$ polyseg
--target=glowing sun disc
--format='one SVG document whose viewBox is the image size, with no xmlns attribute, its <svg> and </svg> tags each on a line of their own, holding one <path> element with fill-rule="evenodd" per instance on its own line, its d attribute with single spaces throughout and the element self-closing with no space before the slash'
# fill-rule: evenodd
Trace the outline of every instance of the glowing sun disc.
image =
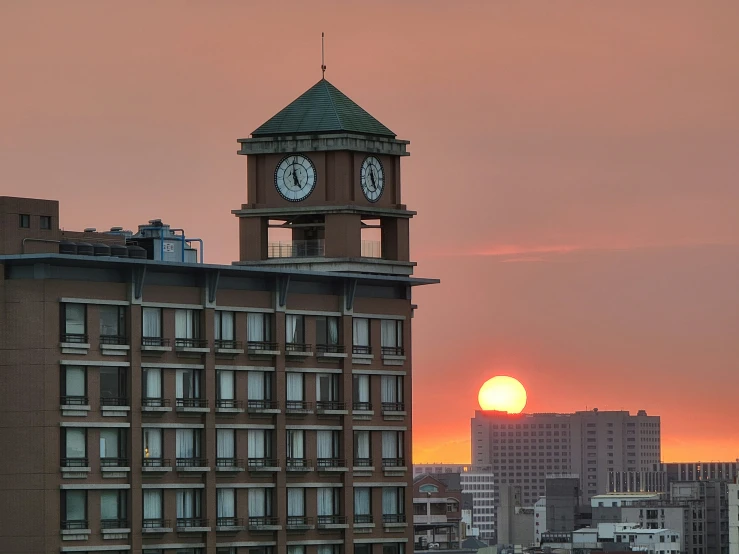
<svg viewBox="0 0 739 554">
<path fill-rule="evenodd" d="M 516 379 L 508 376 L 496 376 L 485 382 L 480 389 L 478 395 L 478 401 L 481 408 L 486 411 L 491 410 L 512 413 L 519 413 L 524 409 L 527 399 L 526 391 L 522 384 Z"/>
</svg>

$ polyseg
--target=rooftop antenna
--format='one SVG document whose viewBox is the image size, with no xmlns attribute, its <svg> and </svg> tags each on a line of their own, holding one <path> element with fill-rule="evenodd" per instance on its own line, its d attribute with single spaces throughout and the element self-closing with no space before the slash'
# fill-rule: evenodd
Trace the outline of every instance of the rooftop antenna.
<svg viewBox="0 0 739 554">
<path fill-rule="evenodd" d="M 325 63 L 324 46 L 324 34 L 322 31 L 322 42 L 321 46 L 322 56 L 322 62 L 321 66 L 322 74 L 322 79 L 325 79 L 325 75 L 326 67 Z"/>
</svg>

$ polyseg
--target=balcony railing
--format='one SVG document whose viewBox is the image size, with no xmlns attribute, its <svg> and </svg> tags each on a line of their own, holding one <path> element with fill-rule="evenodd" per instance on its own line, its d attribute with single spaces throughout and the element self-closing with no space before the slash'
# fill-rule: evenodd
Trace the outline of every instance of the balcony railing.
<svg viewBox="0 0 739 554">
<path fill-rule="evenodd" d="M 307 469 L 311 467 L 311 461 L 306 458 L 286 458 L 286 469 L 290 470 L 291 469 Z"/>
<path fill-rule="evenodd" d="M 234 399 L 216 399 L 216 407 L 226 409 L 240 409 L 243 405 L 243 401 Z"/>
<path fill-rule="evenodd" d="M 128 345 L 128 339 L 126 336 L 112 335 L 100 335 L 99 340 L 101 345 Z"/>
<path fill-rule="evenodd" d="M 386 355 L 403 356 L 404 354 L 404 348 L 401 346 L 382 346 L 381 351 L 382 355 Z"/>
<path fill-rule="evenodd" d="M 216 458 L 216 468 L 236 468 L 243 467 L 243 459 L 232 458 Z"/>
<path fill-rule="evenodd" d="M 89 467 L 89 459 L 85 457 L 83 458 L 61 458 L 60 463 L 61 461 L 61 467 L 68 468 L 76 468 Z"/>
<path fill-rule="evenodd" d="M 175 338 L 175 347 L 198 348 L 206 348 L 208 345 L 207 339 L 193 338 Z"/>
<path fill-rule="evenodd" d="M 68 333 L 60 333 L 60 342 L 65 343 L 85 344 L 88 343 L 88 334 Z"/>
<path fill-rule="evenodd" d="M 105 457 L 100 459 L 100 463 L 101 467 L 128 467 L 128 458 L 112 457 Z"/>
<path fill-rule="evenodd" d="M 406 518 L 405 514 L 383 514 L 383 523 L 406 523 Z"/>
<path fill-rule="evenodd" d="M 270 400 L 247 400 L 247 408 L 249 412 L 257 412 L 265 410 L 270 410 L 279 409 L 279 402 Z"/>
<path fill-rule="evenodd" d="M 358 411 L 371 411 L 372 409 L 372 403 L 370 402 L 354 402 L 352 405 L 352 409 Z"/>
<path fill-rule="evenodd" d="M 60 405 L 65 406 L 79 406 L 88 405 L 89 403 L 88 397 L 84 396 L 60 396 Z"/>
<path fill-rule="evenodd" d="M 220 517 L 216 519 L 216 525 L 219 527 L 239 527 L 243 526 L 243 518 L 231 517 Z"/>
<path fill-rule="evenodd" d="M 318 515 L 317 518 L 317 526 L 334 525 L 339 525 L 347 523 L 347 517 L 342 515 Z"/>
<path fill-rule="evenodd" d="M 129 399 L 126 397 L 100 397 L 100 406 L 129 406 Z"/>
<path fill-rule="evenodd" d="M 370 514 L 355 514 L 354 517 L 354 523 L 357 524 L 369 524 L 373 523 L 373 516 Z"/>
<path fill-rule="evenodd" d="M 251 530 L 256 530 L 267 527 L 279 525 L 279 518 L 274 516 L 256 516 L 248 518 L 248 525 Z"/>
<path fill-rule="evenodd" d="M 287 400 L 285 406 L 286 412 L 298 413 L 310 411 L 312 406 L 311 402 L 292 400 Z"/>
<path fill-rule="evenodd" d="M 382 458 L 382 467 L 384 468 L 405 467 L 405 458 Z"/>
<path fill-rule="evenodd" d="M 402 402 L 384 402 L 381 404 L 383 412 L 400 412 L 405 411 L 405 404 Z"/>
<path fill-rule="evenodd" d="M 208 400 L 199 398 L 177 398 L 176 401 L 176 407 L 181 408 L 208 408 Z"/>
<path fill-rule="evenodd" d="M 197 528 L 208 527 L 208 519 L 197 517 L 195 518 L 177 518 L 176 522 L 177 528 Z"/>
<path fill-rule="evenodd" d="M 354 467 L 372 467 L 373 462 L 371 458 L 354 458 Z"/>
<path fill-rule="evenodd" d="M 204 458 L 176 458 L 176 467 L 188 468 L 199 467 L 208 467 L 208 460 Z"/>
<path fill-rule="evenodd" d="M 268 244 L 268 258 L 284 258 L 307 257 L 323 257 L 325 254 L 325 241 L 322 239 L 313 239 L 309 240 L 296 240 L 289 242 L 276 242 Z"/>
<path fill-rule="evenodd" d="M 243 344 L 241 341 L 222 339 L 215 339 L 214 344 L 215 348 L 224 349 L 241 349 Z"/>
<path fill-rule="evenodd" d="M 353 345 L 352 348 L 352 354 L 368 355 L 372 353 L 372 347 L 368 345 Z"/>
<path fill-rule="evenodd" d="M 288 516 L 286 521 L 286 525 L 288 529 L 299 529 L 307 527 L 313 524 L 312 523 L 313 519 L 305 516 Z"/>
<path fill-rule="evenodd" d="M 330 353 L 337 354 L 341 353 L 345 353 L 346 349 L 344 345 L 332 344 L 316 344 L 316 352 L 319 354 Z"/>
<path fill-rule="evenodd" d="M 312 352 L 312 346 L 311 344 L 292 342 L 288 342 L 285 346 L 286 352 Z"/>
<path fill-rule="evenodd" d="M 318 410 L 346 410 L 346 403 L 338 401 L 320 401 L 315 403 Z"/>
<path fill-rule="evenodd" d="M 278 460 L 274 459 L 266 458 L 248 458 L 247 463 L 249 469 L 255 470 L 262 469 L 266 468 L 279 467 Z"/>
<path fill-rule="evenodd" d="M 171 342 L 169 338 L 157 337 L 142 337 L 142 346 L 146 346 L 165 347 L 169 346 Z"/>
<path fill-rule="evenodd" d="M 249 340 L 251 341 L 247 341 L 247 348 L 249 352 L 260 351 L 276 351 L 278 347 L 277 342 L 265 341 L 253 341 Z"/>
<path fill-rule="evenodd" d="M 142 459 L 142 467 L 171 467 L 171 459 L 162 458 L 146 457 Z"/>
<path fill-rule="evenodd" d="M 317 468 L 341 468 L 346 467 L 346 462 L 344 459 L 336 458 L 317 458 L 316 462 Z"/>
<path fill-rule="evenodd" d="M 168 407 L 171 403 L 170 399 L 160 398 L 142 398 L 142 407 Z"/>
<path fill-rule="evenodd" d="M 144 529 L 148 529 L 169 528 L 171 524 L 171 520 L 160 518 L 144 518 L 142 521 L 142 526 Z"/>
<path fill-rule="evenodd" d="M 87 529 L 89 528 L 89 524 L 88 520 L 63 520 L 59 523 L 62 530 L 74 530 Z"/>
<path fill-rule="evenodd" d="M 123 518 L 115 518 L 113 519 L 101 519 L 100 523 L 101 529 L 124 529 L 129 527 L 129 523 L 127 519 Z"/>
</svg>

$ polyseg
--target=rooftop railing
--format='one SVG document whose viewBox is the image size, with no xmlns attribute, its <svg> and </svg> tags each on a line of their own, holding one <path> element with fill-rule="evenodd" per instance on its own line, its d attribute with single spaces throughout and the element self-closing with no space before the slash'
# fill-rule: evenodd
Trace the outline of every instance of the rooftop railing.
<svg viewBox="0 0 739 554">
<path fill-rule="evenodd" d="M 311 239 L 309 240 L 298 240 L 283 242 L 273 242 L 268 245 L 268 258 L 290 258 L 321 257 L 325 256 L 325 239 Z M 360 257 L 369 258 L 382 258 L 381 241 L 361 241 Z"/>
</svg>

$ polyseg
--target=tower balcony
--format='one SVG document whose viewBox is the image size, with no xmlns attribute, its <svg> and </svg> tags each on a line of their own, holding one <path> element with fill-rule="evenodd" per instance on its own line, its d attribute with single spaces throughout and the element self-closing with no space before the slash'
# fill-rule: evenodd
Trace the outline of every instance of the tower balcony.
<svg viewBox="0 0 739 554">
<path fill-rule="evenodd" d="M 285 258 L 306 258 L 325 257 L 325 239 L 312 239 L 310 240 L 297 240 L 282 242 L 273 242 L 269 244 L 268 251 L 268 259 Z M 361 258 L 373 258 L 382 259 L 381 245 L 381 241 L 361 241 Z"/>
</svg>

